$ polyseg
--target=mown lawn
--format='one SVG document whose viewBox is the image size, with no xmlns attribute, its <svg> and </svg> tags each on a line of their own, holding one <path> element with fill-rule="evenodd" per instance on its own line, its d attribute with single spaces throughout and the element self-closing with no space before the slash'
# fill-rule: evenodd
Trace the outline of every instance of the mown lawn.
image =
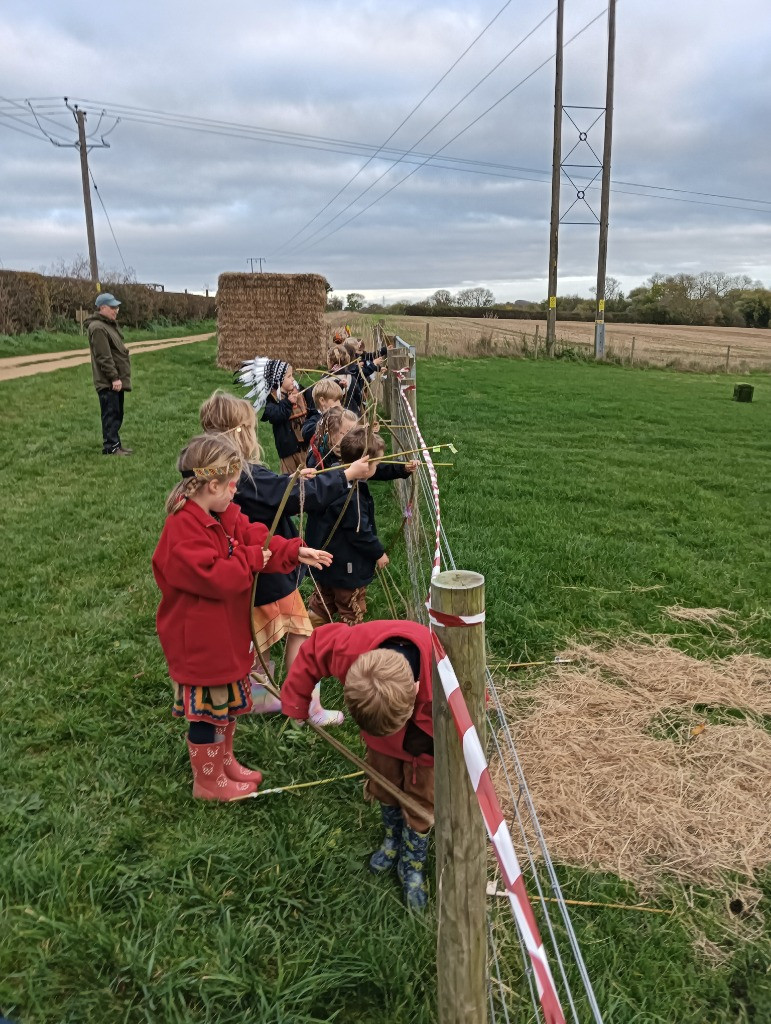
<svg viewBox="0 0 771 1024">
<path fill-rule="evenodd" d="M 181 723 L 171 721 L 165 667 L 153 628 L 157 596 L 149 568 L 179 447 L 196 429 L 198 403 L 216 386 L 229 386 L 229 375 L 214 368 L 212 342 L 137 358 L 123 435 L 138 454 L 128 460 L 101 457 L 98 408 L 86 367 L 0 384 L 0 444 L 7 500 L 3 503 L 2 696 L 3 799 L 0 805 L 0 1010 L 23 1024 L 233 1024 L 317 1022 L 427 1024 L 433 1020 L 434 919 L 405 916 L 393 885 L 369 877 L 364 866 L 378 834 L 377 816 L 359 798 L 358 780 L 222 807 L 192 802 Z M 746 619 L 770 604 L 769 455 L 771 379 L 757 377 L 753 405 L 732 404 L 730 379 L 557 363 L 493 360 L 431 361 L 420 368 L 419 412 L 427 439 L 457 444 L 456 468 L 442 470 L 443 516 L 459 566 L 483 571 L 488 581 L 488 638 L 496 657 L 549 656 L 569 636 L 597 629 L 683 632 L 661 616 L 661 605 L 728 606 Z M 732 960 L 718 968 L 699 959 L 683 919 L 577 907 L 572 915 L 608 1024 L 759 1023 L 771 1017 L 766 940 L 738 947 Z M 337 755 L 274 720 L 245 723 L 239 746 L 244 762 L 264 769 L 268 786 L 347 773 Z M 564 870 L 565 896 L 583 899 L 635 899 L 616 879 Z M 762 654 L 771 649 L 771 620 L 757 615 L 742 632 Z M 382 532 L 389 537 L 397 518 L 387 490 L 378 492 Z M 691 649 L 708 653 L 716 645 L 694 634 Z M 383 595 L 373 586 L 373 612 L 385 615 Z"/>
<path fill-rule="evenodd" d="M 48 353 L 88 348 L 88 335 L 63 331 L 41 331 L 17 335 L 0 335 L 0 358 Z M 145 329 L 131 328 L 122 328 L 125 340 L 129 342 L 161 339 L 216 332 L 216 321 L 212 320 L 192 321 L 173 326 L 159 325 Z"/>
</svg>

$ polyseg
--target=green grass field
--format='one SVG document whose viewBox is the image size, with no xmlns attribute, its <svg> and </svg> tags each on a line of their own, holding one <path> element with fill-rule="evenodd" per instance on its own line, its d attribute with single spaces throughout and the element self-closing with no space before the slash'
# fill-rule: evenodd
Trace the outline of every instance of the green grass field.
<svg viewBox="0 0 771 1024">
<path fill-rule="evenodd" d="M 41 331 L 19 335 L 0 335 L 0 358 L 40 354 L 89 348 L 87 336 L 63 331 Z M 125 340 L 129 342 L 161 339 L 216 332 L 216 321 L 211 320 L 193 321 L 173 326 L 161 325 L 145 329 L 127 328 L 123 329 Z"/>
<path fill-rule="evenodd" d="M 197 430 L 197 405 L 216 386 L 229 386 L 229 375 L 213 367 L 213 342 L 137 358 L 123 436 L 137 452 L 131 460 L 101 457 L 98 406 L 87 366 L 0 384 L 3 479 L 2 699 L 3 798 L 0 809 L 0 1010 L 21 1024 L 312 1024 L 429 1024 L 434 1018 L 434 913 L 419 921 L 404 914 L 394 885 L 367 875 L 365 859 L 378 840 L 378 816 L 361 801 L 358 780 L 222 807 L 192 802 L 182 724 L 171 720 L 169 687 L 153 621 L 158 598 L 149 568 L 179 447 Z M 684 632 L 661 616 L 661 605 L 727 606 L 749 622 L 743 634 L 758 653 L 771 653 L 771 618 L 752 615 L 770 604 L 769 441 L 771 434 L 771 379 L 757 376 L 753 405 L 732 403 L 731 379 L 558 363 L 494 360 L 430 361 L 419 369 L 419 413 L 429 442 L 453 441 L 461 453 L 442 474 L 443 518 L 459 565 L 486 574 L 489 645 L 502 660 L 551 655 L 568 637 L 596 630 Z M 725 965 L 708 964 L 693 948 L 685 904 L 672 918 L 578 907 L 572 915 L 607 1024 L 761 1024 L 771 1018 L 768 935 L 737 947 Z M 349 766 L 308 734 L 287 730 L 275 719 L 245 722 L 235 742 L 245 764 L 262 767 L 269 786 L 344 774 Z M 617 879 L 564 868 L 566 898 L 633 902 L 635 892 Z M 398 518 L 386 489 L 378 492 L 381 533 L 390 536 Z M 723 652 L 709 635 L 695 631 L 684 643 L 695 653 Z M 384 596 L 372 586 L 372 612 L 386 615 Z M 347 724 L 342 736 L 356 746 L 355 732 Z M 404 549 L 393 551 L 396 571 Z"/>
</svg>

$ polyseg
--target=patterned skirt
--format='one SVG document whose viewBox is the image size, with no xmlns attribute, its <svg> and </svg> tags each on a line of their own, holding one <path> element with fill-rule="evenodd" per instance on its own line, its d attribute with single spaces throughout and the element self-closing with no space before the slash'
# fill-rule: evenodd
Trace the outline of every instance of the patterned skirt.
<svg viewBox="0 0 771 1024">
<path fill-rule="evenodd" d="M 227 723 L 229 717 L 247 713 L 252 710 L 251 685 L 250 679 L 217 686 L 195 686 L 180 684 L 173 682 L 174 700 L 172 711 L 174 717 L 184 718 L 191 722 L 206 722 L 216 726 Z"/>
<path fill-rule="evenodd" d="M 311 635 L 313 628 L 299 591 L 296 590 L 278 601 L 255 606 L 253 610 L 253 620 L 259 650 L 264 653 L 287 634 L 292 633 L 307 637 Z"/>
</svg>

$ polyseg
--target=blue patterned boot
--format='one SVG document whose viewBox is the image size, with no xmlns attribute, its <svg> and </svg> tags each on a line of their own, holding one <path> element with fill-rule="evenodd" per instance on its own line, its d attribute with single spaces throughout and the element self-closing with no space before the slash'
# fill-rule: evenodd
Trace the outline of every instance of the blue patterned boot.
<svg viewBox="0 0 771 1024">
<path fill-rule="evenodd" d="M 408 908 L 417 911 L 425 910 L 428 900 L 428 888 L 424 873 L 430 832 L 418 833 L 405 823 L 402 832 L 402 842 L 397 869 L 398 877 L 402 884 L 405 902 Z"/>
<path fill-rule="evenodd" d="M 371 857 L 369 863 L 370 871 L 375 874 L 383 874 L 389 872 L 397 865 L 403 826 L 403 820 L 401 808 L 397 806 L 389 806 L 381 804 L 381 812 L 384 829 L 384 836 L 381 846 Z"/>
</svg>

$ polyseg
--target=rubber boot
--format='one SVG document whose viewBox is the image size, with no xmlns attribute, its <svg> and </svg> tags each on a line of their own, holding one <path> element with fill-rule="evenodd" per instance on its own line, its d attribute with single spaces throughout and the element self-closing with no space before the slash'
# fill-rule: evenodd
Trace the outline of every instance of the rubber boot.
<svg viewBox="0 0 771 1024">
<path fill-rule="evenodd" d="M 317 683 L 312 692 L 309 710 L 309 719 L 315 724 L 323 727 L 336 726 L 341 725 L 344 720 L 344 713 L 337 711 L 324 709 L 321 704 L 320 687 L 320 682 Z"/>
<path fill-rule="evenodd" d="M 425 867 L 430 832 L 418 833 L 405 823 L 402 830 L 401 848 L 396 872 L 402 885 L 404 899 L 408 908 L 415 911 L 425 910 L 428 900 L 428 888 L 425 876 Z"/>
<path fill-rule="evenodd" d="M 400 849 L 403 825 L 402 811 L 400 807 L 381 804 L 381 813 L 384 830 L 384 837 L 380 847 L 371 857 L 369 863 L 369 870 L 375 874 L 384 874 L 393 870 L 397 865 Z"/>
<path fill-rule="evenodd" d="M 222 801 L 227 802 L 241 800 L 256 795 L 258 785 L 254 782 L 232 780 L 225 774 L 223 762 L 225 751 L 225 742 L 216 742 L 212 744 L 192 744 L 188 738 L 187 743 L 193 777 L 193 797 L 197 799 Z"/>
<path fill-rule="evenodd" d="M 236 726 L 236 718 L 231 716 L 223 730 L 218 730 L 216 735 L 221 736 L 224 747 L 223 767 L 226 775 L 230 780 L 241 782 L 252 782 L 259 786 L 263 778 L 262 773 L 258 770 L 251 770 L 240 764 L 236 759 L 233 753 L 233 739 Z"/>
</svg>

